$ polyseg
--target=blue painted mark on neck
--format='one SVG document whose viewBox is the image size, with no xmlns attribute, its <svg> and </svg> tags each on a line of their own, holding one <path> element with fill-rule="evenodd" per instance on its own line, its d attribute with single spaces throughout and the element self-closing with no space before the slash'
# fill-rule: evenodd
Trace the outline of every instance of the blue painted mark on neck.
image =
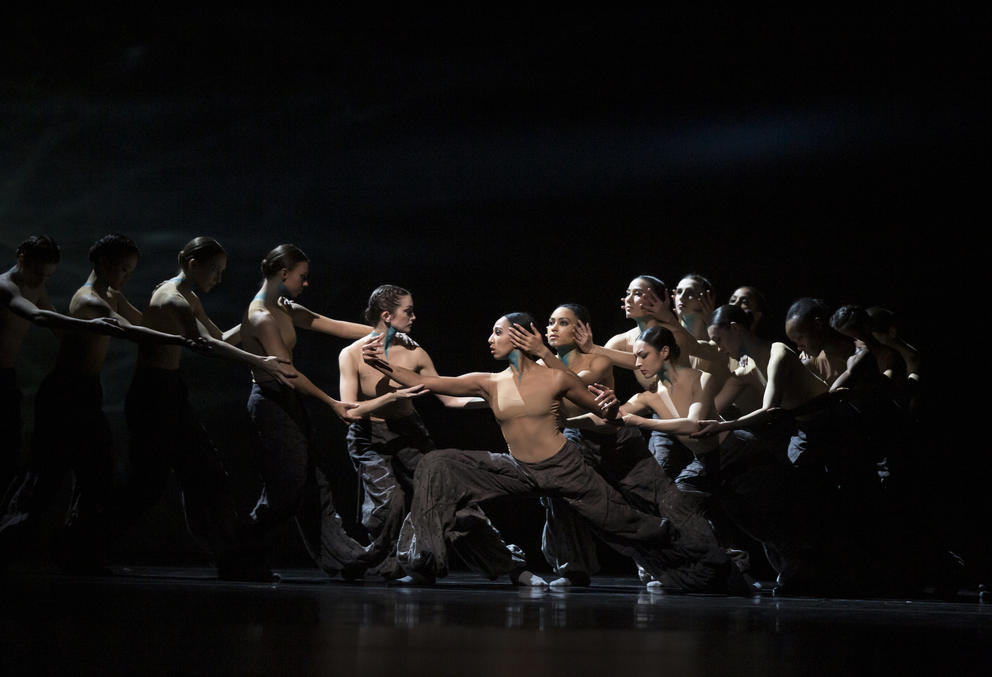
<svg viewBox="0 0 992 677">
<path fill-rule="evenodd" d="M 515 349 L 508 355 L 508 359 L 512 367 L 516 369 L 518 376 L 518 383 L 522 378 L 522 373 L 520 369 L 520 364 L 521 354 L 519 349 Z"/>
<path fill-rule="evenodd" d="M 557 350 L 557 354 L 560 360 L 568 367 L 570 367 L 571 358 L 575 350 L 575 345 L 559 346 Z"/>
<path fill-rule="evenodd" d="M 397 331 L 396 329 L 389 325 L 385 333 L 384 346 L 384 353 L 387 358 L 388 356 L 388 352 L 391 342 Z"/>
</svg>

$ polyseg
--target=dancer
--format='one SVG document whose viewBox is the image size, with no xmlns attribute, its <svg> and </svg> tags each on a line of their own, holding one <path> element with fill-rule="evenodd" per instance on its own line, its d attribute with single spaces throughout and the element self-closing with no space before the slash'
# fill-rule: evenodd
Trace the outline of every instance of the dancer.
<svg viewBox="0 0 992 677">
<path fill-rule="evenodd" d="M 415 480 L 416 486 L 410 515 L 405 519 L 397 550 L 401 565 L 411 575 L 427 582 L 447 573 L 447 543 L 460 539 L 481 539 L 479 527 L 468 529 L 458 521 L 460 509 L 499 496 L 547 495 L 562 498 L 585 519 L 608 544 L 637 561 L 664 583 L 689 590 L 725 589 L 732 569 L 723 551 L 709 543 L 691 542 L 691 537 L 680 533 L 668 520 L 637 511 L 583 460 L 580 450 L 558 430 L 557 416 L 564 398 L 591 411 L 604 413 L 607 419 L 615 419 L 618 403 L 611 389 L 586 386 L 568 370 L 548 369 L 514 346 L 510 329 L 515 323 L 526 328 L 535 322 L 526 313 L 511 313 L 497 319 L 488 341 L 493 358 L 510 361 L 510 367 L 498 373 L 473 373 L 455 377 L 428 377 L 385 362 L 382 337 L 371 338 L 363 349 L 366 362 L 408 387 L 418 385 L 455 396 L 480 396 L 490 404 L 507 444 L 510 454 L 448 449 L 432 452 L 421 461 Z M 502 558 L 507 567 L 512 564 L 502 552 L 492 548 L 490 561 Z"/>
<path fill-rule="evenodd" d="M 568 419 L 562 434 L 580 448 L 586 461 L 635 507 L 642 511 L 667 517 L 684 533 L 694 532 L 701 539 L 713 539 L 705 520 L 682 496 L 648 450 L 644 437 L 634 428 L 590 424 L 589 415 L 582 415 L 580 408 L 564 399 L 560 413 Z M 559 351 L 556 357 L 543 343 L 535 330 L 528 331 L 521 327 L 511 328 L 514 345 L 525 352 L 541 356 L 543 362 L 553 367 L 572 370 L 587 386 L 598 382 L 612 386 L 611 362 L 604 357 L 584 354 L 574 345 L 576 326 L 591 324 L 588 310 L 576 304 L 565 304 L 555 309 L 548 323 L 548 342 Z M 595 546 L 588 528 L 564 502 L 558 499 L 546 498 L 547 515 L 543 543 L 544 556 L 560 576 L 551 585 L 586 585 L 597 564 Z M 657 375 L 641 371 L 644 380 L 656 379 Z"/>
<path fill-rule="evenodd" d="M 221 457 L 188 401 L 187 389 L 179 371 L 182 352 L 179 346 L 147 343 L 140 346 L 134 377 L 127 394 L 125 411 L 131 439 L 129 480 L 115 509 L 113 531 L 120 532 L 160 500 L 165 491 L 170 470 L 174 469 L 181 493 L 187 526 L 196 539 L 218 558 L 218 573 L 220 578 L 239 578 L 238 564 L 227 561 L 238 537 L 235 503 Z M 178 255 L 179 273 L 156 286 L 142 318 L 143 327 L 201 340 L 210 347 L 212 356 L 243 363 L 269 378 L 291 388 L 294 375 L 288 360 L 249 353 L 223 341 L 224 335 L 208 316 L 195 289 L 205 294 L 220 283 L 227 261 L 226 251 L 214 238 L 197 237 L 186 244 Z"/>
<path fill-rule="evenodd" d="M 845 305 L 835 311 L 829 321 L 832 329 L 855 340 L 856 351 L 849 359 L 846 372 L 852 372 L 852 360 L 862 361 L 869 354 L 873 357 L 878 371 L 895 383 L 901 384 L 906 379 L 906 364 L 900 354 L 894 349 L 881 343 L 872 333 L 871 318 L 863 308 L 853 305 Z M 846 379 L 838 378 L 833 387 L 842 387 Z"/>
<path fill-rule="evenodd" d="M 412 496 L 414 472 L 423 455 L 436 447 L 411 400 L 430 392 L 420 386 L 403 388 L 365 363 L 362 358 L 363 337 L 342 350 L 339 355 L 340 398 L 360 404 L 348 413 L 364 418 L 349 425 L 347 437 L 348 451 L 360 479 L 362 492 L 361 522 L 372 538 L 370 563 L 377 566 L 368 573 L 396 579 L 402 575 L 395 557 L 396 543 L 404 517 L 409 511 Z M 381 285 L 371 293 L 364 315 L 366 321 L 374 325 L 373 334 L 383 334 L 385 350 L 391 362 L 423 375 L 438 376 L 428 352 L 407 337 L 415 319 L 413 297 L 407 289 L 393 285 Z M 446 407 L 461 408 L 486 405 L 482 398 L 460 398 L 437 394 Z"/>
<path fill-rule="evenodd" d="M 797 347 L 806 366 L 830 386 L 847 368 L 847 361 L 855 352 L 854 340 L 836 331 L 829 324 L 831 312 L 824 300 L 804 297 L 795 301 L 790 307 L 786 315 L 785 330 L 788 337 Z"/>
<path fill-rule="evenodd" d="M 111 495 L 113 442 L 108 422 L 103 412 L 100 376 L 109 345 L 109 337 L 86 332 L 66 332 L 62 338 L 55 368 L 42 382 L 36 398 L 35 430 L 30 464 L 8 494 L 4 516 L 0 523 L 4 541 L 25 538 L 26 527 L 48 508 L 62 485 L 65 472 L 71 468 L 75 474 L 73 496 L 57 557 L 63 571 L 105 574 L 104 560 L 107 508 Z M 89 255 L 93 268 L 86 282 L 74 293 L 69 306 L 70 314 L 77 319 L 114 321 L 125 338 L 141 343 L 170 344 L 207 352 L 210 348 L 205 342 L 140 326 L 142 315 L 121 292 L 138 263 L 138 248 L 128 237 L 115 232 L 101 238 L 90 249 Z M 19 549 L 13 545 L 8 552 Z"/>
<path fill-rule="evenodd" d="M 79 319 L 56 312 L 47 292 L 47 282 L 54 274 L 60 259 L 60 249 L 52 238 L 41 235 L 32 235 L 17 247 L 15 265 L 0 276 L 0 439 L 5 440 L 6 451 L 0 459 L 0 489 L 5 489 L 17 471 L 20 461 L 22 427 L 21 408 L 21 395 L 14 370 L 14 365 L 27 331 L 32 324 L 57 331 L 66 330 L 89 331 L 112 336 L 122 336 L 124 332 L 119 326 L 103 317 L 87 320 Z"/>
<path fill-rule="evenodd" d="M 358 405 L 334 399 L 291 365 L 292 389 L 274 375 L 252 368 L 253 384 L 247 407 L 261 444 L 258 456 L 258 470 L 263 482 L 262 492 L 251 514 L 253 525 L 253 552 L 244 552 L 242 578 L 273 579 L 268 560 L 271 554 L 270 535 L 278 527 L 294 517 L 310 555 L 321 569 L 332 576 L 340 573 L 347 578 L 362 576 L 370 560 L 365 548 L 348 536 L 334 507 L 329 481 L 316 456 L 321 448 L 311 444 L 310 422 L 302 397 L 311 397 L 328 406 L 346 424 L 358 419 L 351 411 Z M 291 363 L 296 340 L 296 328 L 304 328 L 344 338 L 355 339 L 369 334 L 371 326 L 331 319 L 315 313 L 293 301 L 308 286 L 309 258 L 294 244 L 281 244 L 268 253 L 262 262 L 263 281 L 260 290 L 250 303 L 241 324 L 241 337 L 245 351 L 260 356 L 270 355 Z M 301 513 L 308 476 L 314 472 L 321 497 L 320 525 Z"/>
</svg>

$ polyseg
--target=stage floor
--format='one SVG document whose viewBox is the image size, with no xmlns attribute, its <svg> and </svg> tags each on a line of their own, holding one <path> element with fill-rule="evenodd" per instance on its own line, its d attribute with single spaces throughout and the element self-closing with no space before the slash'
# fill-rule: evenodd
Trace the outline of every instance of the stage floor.
<svg viewBox="0 0 992 677">
<path fill-rule="evenodd" d="M 992 607 L 964 590 L 956 600 L 833 600 L 810 598 L 776 598 L 766 593 L 752 599 L 648 592 L 634 577 L 598 577 L 592 587 L 558 592 L 514 588 L 506 580 L 491 582 L 466 573 L 455 574 L 430 587 L 398 587 L 379 582 L 330 581 L 314 569 L 282 570 L 279 584 L 219 583 L 208 568 L 116 568 L 112 578 L 85 578 L 46 573 L 8 573 L 0 597 L 0 674 L 155 674 L 532 675 L 707 675 L 992 674 Z"/>
</svg>

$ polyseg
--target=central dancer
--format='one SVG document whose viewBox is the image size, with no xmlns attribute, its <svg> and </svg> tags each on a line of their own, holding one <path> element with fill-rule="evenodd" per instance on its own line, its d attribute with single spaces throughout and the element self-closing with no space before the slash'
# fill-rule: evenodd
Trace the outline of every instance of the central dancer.
<svg viewBox="0 0 992 677">
<path fill-rule="evenodd" d="M 494 358 L 511 362 L 508 368 L 496 373 L 472 373 L 454 377 L 428 376 L 385 362 L 383 336 L 371 337 L 363 347 L 364 360 L 406 387 L 423 385 L 432 391 L 458 397 L 479 396 L 488 402 L 500 426 L 510 454 L 448 449 L 433 452 L 422 459 L 416 473 L 413 502 L 397 543 L 397 557 L 402 567 L 415 582 L 429 582 L 447 573 L 447 547 L 468 545 L 477 555 L 489 557 L 490 567 L 473 567 L 491 577 L 510 572 L 515 563 L 499 540 L 492 538 L 492 526 L 478 520 L 466 521 L 460 516 L 480 502 L 506 496 L 550 496 L 562 499 L 592 526 L 601 539 L 623 554 L 632 557 L 665 584 L 688 590 L 725 590 L 732 569 L 723 553 L 687 540 L 666 519 L 637 511 L 584 461 L 581 450 L 563 436 L 558 426 L 558 411 L 564 398 L 611 421 L 616 419 L 619 404 L 611 389 L 594 385 L 587 387 L 573 372 L 547 368 L 514 345 L 510 329 L 515 325 L 530 327 L 535 320 L 526 313 L 510 313 L 498 319 L 487 342 Z M 506 571 L 497 571 L 491 562 L 505 562 Z"/>
</svg>

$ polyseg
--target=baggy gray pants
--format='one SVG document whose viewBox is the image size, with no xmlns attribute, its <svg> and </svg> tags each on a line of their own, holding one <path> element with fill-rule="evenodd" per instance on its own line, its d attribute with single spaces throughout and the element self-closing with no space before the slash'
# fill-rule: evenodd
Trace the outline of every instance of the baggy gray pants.
<svg viewBox="0 0 992 677">
<path fill-rule="evenodd" d="M 430 578 L 447 574 L 447 547 L 467 540 L 476 553 L 489 553 L 487 559 L 510 566 L 505 546 L 497 547 L 502 541 L 493 538 L 492 527 L 478 521 L 461 519 L 463 510 L 486 500 L 510 496 L 548 496 L 561 499 L 591 525 L 596 535 L 619 552 L 634 559 L 664 584 L 689 590 L 724 590 L 731 567 L 727 554 L 713 542 L 685 537 L 673 524 L 673 519 L 648 514 L 635 509 L 587 464 L 578 446 L 567 440 L 560 451 L 546 460 L 535 463 L 522 462 L 508 454 L 450 449 L 435 451 L 423 458 L 415 477 L 415 488 L 411 511 L 403 525 L 397 548 L 399 562 L 407 572 Z M 672 511 L 678 521 L 686 517 L 680 506 L 663 500 L 659 503 Z M 479 572 L 491 576 L 495 571 L 491 566 Z M 655 488 L 645 487 L 645 491 L 656 492 Z"/>
<path fill-rule="evenodd" d="M 667 518 L 685 540 L 699 541 L 699 546 L 720 549 L 715 536 L 695 503 L 685 497 L 648 450 L 644 437 L 637 428 L 621 427 L 614 432 L 597 432 L 565 427 L 563 434 L 580 449 L 587 463 L 598 473 L 634 507 L 643 512 Z M 547 514 L 542 543 L 542 552 L 557 574 L 573 577 L 594 574 L 598 569 L 595 541 L 588 523 L 580 517 L 562 499 L 544 498 Z M 721 557 L 715 552 L 710 557 L 715 561 Z"/>
<path fill-rule="evenodd" d="M 415 470 L 424 454 L 434 449 L 433 441 L 418 414 L 414 412 L 411 416 L 383 421 L 364 420 L 350 424 L 347 435 L 347 448 L 361 483 L 361 522 L 371 537 L 370 563 L 381 564 L 381 570 L 374 571 L 389 578 L 399 571 L 395 561 L 396 541 L 404 519 L 410 508 Z"/>
</svg>

